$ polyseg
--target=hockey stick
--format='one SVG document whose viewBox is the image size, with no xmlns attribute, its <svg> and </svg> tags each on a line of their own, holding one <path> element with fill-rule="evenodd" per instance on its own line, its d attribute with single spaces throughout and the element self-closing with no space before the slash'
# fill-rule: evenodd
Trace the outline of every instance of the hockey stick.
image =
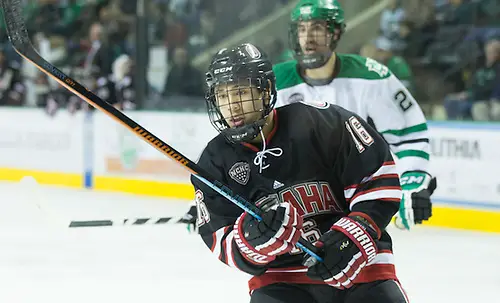
<svg viewBox="0 0 500 303">
<path fill-rule="evenodd" d="M 141 126 L 110 104 L 101 99 L 77 82 L 49 63 L 38 54 L 31 43 L 22 14 L 22 7 L 21 0 L 1 0 L 5 22 L 9 39 L 17 53 L 35 65 L 43 72 L 53 78 L 66 88 L 88 103 L 101 111 L 133 132 L 152 146 L 162 153 L 180 164 L 198 179 L 230 201 L 237 205 L 257 219 L 261 221 L 261 212 L 259 208 L 234 193 L 228 187 L 217 180 L 206 171 L 166 143 Z M 318 261 L 322 261 L 322 258 L 315 253 L 316 248 L 309 242 L 302 237 L 296 245 L 302 250 L 312 256 Z"/>
<path fill-rule="evenodd" d="M 113 226 L 120 225 L 125 226 L 148 225 L 180 224 L 186 223 L 183 219 L 183 217 L 162 217 L 154 218 L 151 217 L 147 218 L 139 218 L 127 219 L 129 218 L 114 220 L 109 219 L 103 220 L 95 220 L 75 221 L 71 221 L 69 225 L 70 228 L 87 227 L 96 227 Z"/>
</svg>

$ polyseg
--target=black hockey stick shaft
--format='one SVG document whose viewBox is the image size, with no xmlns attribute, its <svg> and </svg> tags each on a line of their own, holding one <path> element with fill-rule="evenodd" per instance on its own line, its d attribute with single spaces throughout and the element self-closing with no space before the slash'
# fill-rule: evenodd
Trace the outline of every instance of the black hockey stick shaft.
<svg viewBox="0 0 500 303">
<path fill-rule="evenodd" d="M 69 226 L 70 228 L 89 227 L 100 227 L 121 225 L 122 226 L 131 226 L 155 225 L 176 224 L 187 223 L 182 217 L 161 217 L 157 218 L 147 217 L 145 218 L 136 218 L 112 220 L 113 219 L 93 220 L 75 220 L 70 222 Z"/>
<path fill-rule="evenodd" d="M 206 171 L 166 143 L 157 137 L 110 104 L 102 100 L 89 90 L 42 58 L 36 51 L 31 42 L 28 34 L 23 16 L 21 0 L 1 0 L 5 22 L 9 39 L 17 53 L 38 67 L 41 71 L 50 76 L 67 89 L 75 94 L 85 101 L 106 114 L 111 118 L 120 123 L 159 151 L 173 160 L 180 164 L 197 178 L 208 186 L 258 219 L 261 220 L 261 211 L 254 205 L 245 200 L 219 181 Z M 317 260 L 322 262 L 322 258 L 315 253 L 316 249 L 312 244 L 302 237 L 296 245 Z"/>
</svg>

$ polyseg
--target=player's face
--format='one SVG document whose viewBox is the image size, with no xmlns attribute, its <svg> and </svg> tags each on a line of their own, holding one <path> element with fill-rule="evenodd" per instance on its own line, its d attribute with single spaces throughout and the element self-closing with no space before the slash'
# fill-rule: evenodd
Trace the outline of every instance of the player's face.
<svg viewBox="0 0 500 303">
<path fill-rule="evenodd" d="M 263 106 L 262 95 L 256 87 L 247 85 L 235 84 L 221 84 L 216 87 L 215 94 L 217 104 L 222 115 L 230 127 L 238 127 L 255 122 L 262 117 Z"/>
<path fill-rule="evenodd" d="M 312 20 L 310 21 L 302 21 L 298 23 L 297 28 L 297 33 L 300 46 L 302 50 L 305 55 L 309 55 L 313 54 L 317 52 L 328 52 L 332 35 L 328 30 L 326 21 Z"/>
</svg>

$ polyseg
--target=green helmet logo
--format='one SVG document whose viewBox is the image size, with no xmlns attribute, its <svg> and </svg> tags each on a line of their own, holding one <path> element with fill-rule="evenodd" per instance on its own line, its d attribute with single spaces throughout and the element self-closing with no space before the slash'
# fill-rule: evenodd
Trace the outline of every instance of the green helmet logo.
<svg viewBox="0 0 500 303">
<path fill-rule="evenodd" d="M 300 7 L 300 15 L 311 15 L 313 10 L 312 11 L 312 6 L 302 6 L 304 7 Z"/>
<path fill-rule="evenodd" d="M 295 57 L 304 68 L 316 68 L 322 66 L 327 62 L 335 48 L 339 39 L 345 28 L 344 17 L 344 13 L 340 5 L 337 0 L 300 0 L 291 13 L 291 21 L 289 33 L 289 39 L 290 45 L 294 52 Z M 321 37 L 317 35 L 317 30 L 314 34 L 308 33 L 309 29 L 304 29 L 304 24 L 314 22 L 315 21 L 320 22 L 324 28 L 324 33 Z M 309 39 L 308 44 L 311 45 L 316 43 L 317 47 L 316 52 L 305 51 L 306 39 Z"/>
</svg>

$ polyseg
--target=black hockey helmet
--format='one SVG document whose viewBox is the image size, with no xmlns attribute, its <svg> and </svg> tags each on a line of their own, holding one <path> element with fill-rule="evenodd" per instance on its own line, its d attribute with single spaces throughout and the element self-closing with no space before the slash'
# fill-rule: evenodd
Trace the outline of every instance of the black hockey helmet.
<svg viewBox="0 0 500 303">
<path fill-rule="evenodd" d="M 269 114 L 273 110 L 276 100 L 275 76 L 272 69 L 272 65 L 266 54 L 259 48 L 249 43 L 245 43 L 232 48 L 225 48 L 218 51 L 212 59 L 206 77 L 207 91 L 205 99 L 207 103 L 209 117 L 213 126 L 231 142 L 249 141 L 257 137 Z"/>
</svg>

